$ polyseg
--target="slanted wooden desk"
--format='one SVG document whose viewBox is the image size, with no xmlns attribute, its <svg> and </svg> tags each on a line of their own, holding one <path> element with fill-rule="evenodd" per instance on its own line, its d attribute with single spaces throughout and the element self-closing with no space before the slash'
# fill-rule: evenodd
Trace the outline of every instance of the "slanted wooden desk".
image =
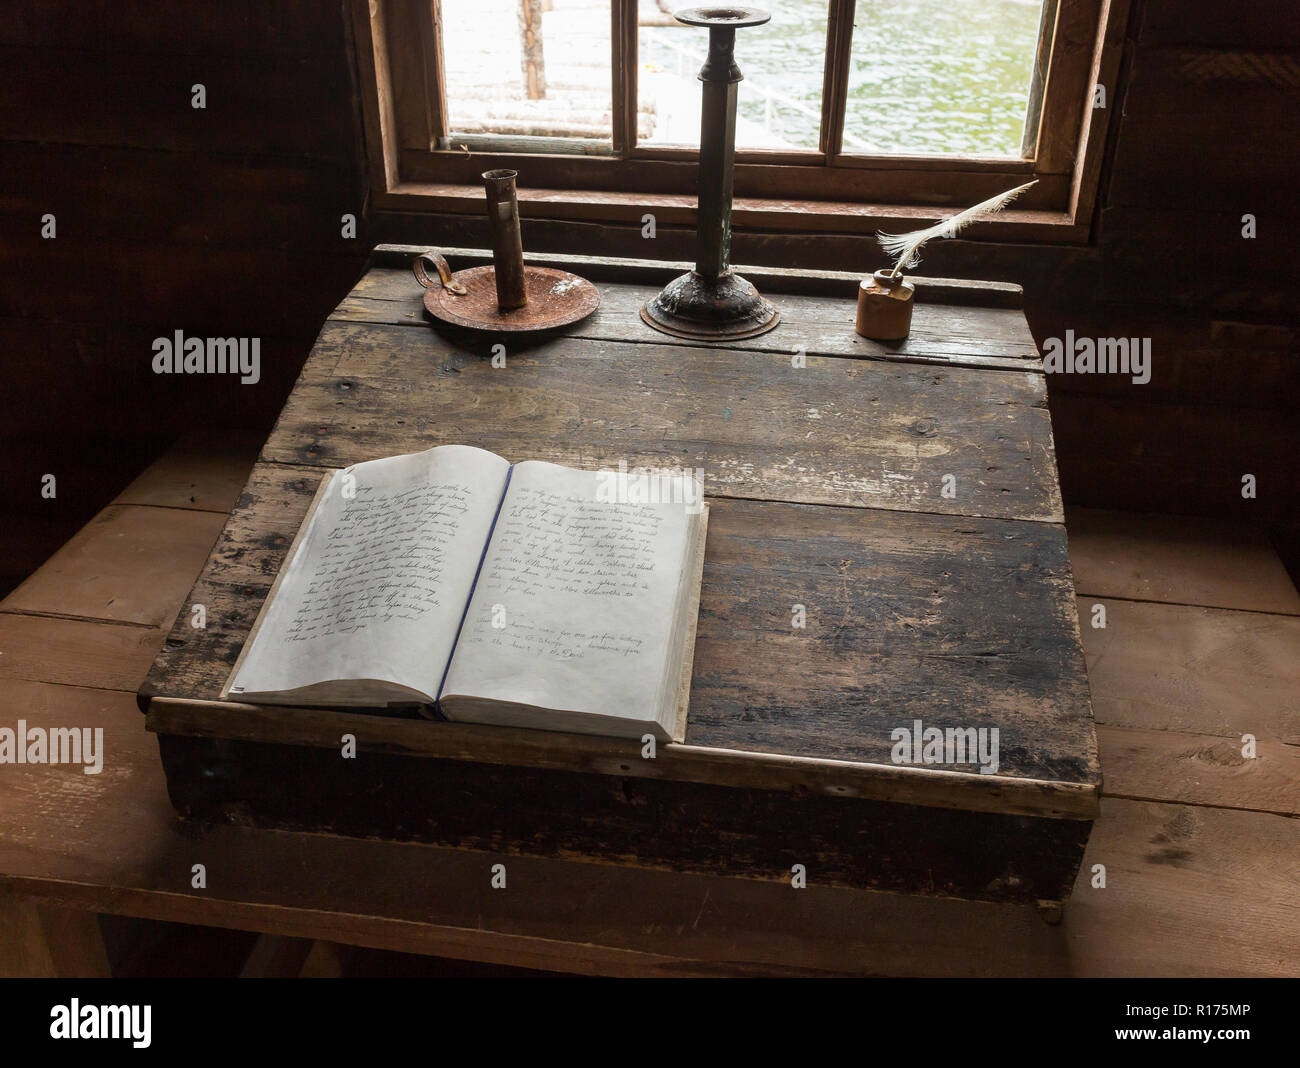
<svg viewBox="0 0 1300 1068">
<path fill-rule="evenodd" d="M 712 348 L 674 341 L 645 327 L 637 309 L 673 271 L 661 265 L 535 257 L 588 275 L 602 288 L 602 309 L 567 335 L 508 352 L 505 368 L 493 368 L 489 349 L 431 331 L 407 266 L 415 249 L 385 249 L 325 328 L 188 603 L 205 605 L 207 629 L 194 630 L 184 609 L 141 693 L 178 809 L 203 818 L 432 842 L 439 845 L 781 880 L 802 864 L 811 883 L 999 900 L 1059 902 L 1069 894 L 1098 803 L 1100 776 L 1056 475 L 1044 375 L 1014 287 L 965 283 L 922 285 L 911 338 L 885 347 L 853 334 L 853 278 L 747 272 L 782 307 L 783 325 L 763 337 Z M 457 441 L 507 456 L 591 467 L 651 465 L 701 467 L 712 507 L 687 738 L 644 761 L 635 743 L 363 714 L 214 704 L 325 469 Z M 923 727 L 999 729 L 1000 767 L 984 776 L 971 764 L 895 765 L 894 730 Z M 361 756 L 343 761 L 339 743 L 353 733 Z"/>
</svg>

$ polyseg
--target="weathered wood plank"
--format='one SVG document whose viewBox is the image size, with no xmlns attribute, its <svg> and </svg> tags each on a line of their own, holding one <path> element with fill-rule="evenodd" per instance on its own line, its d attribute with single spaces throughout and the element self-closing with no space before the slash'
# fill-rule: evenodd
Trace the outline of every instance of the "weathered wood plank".
<svg viewBox="0 0 1300 1068">
<path fill-rule="evenodd" d="M 206 821 L 247 821 L 261 827 L 407 840 L 520 855 L 566 856 L 670 870 L 785 880 L 799 863 L 818 870 L 823 884 L 1004 901 L 1063 900 L 1074 882 L 1091 819 L 1043 818 L 949 806 L 899 804 L 866 797 L 811 793 L 805 796 L 768 788 L 591 774 L 484 762 L 367 753 L 343 775 L 338 749 L 163 734 L 159 739 L 171 797 L 181 814 Z"/>
<path fill-rule="evenodd" d="M 0 46 L 0 66 L 24 73 L 0 83 L 0 110 L 8 116 L 6 139 L 193 151 L 245 153 L 250 145 L 267 146 L 278 155 L 349 160 L 357 138 L 349 79 L 343 75 L 343 56 L 287 56 L 274 54 L 201 57 L 170 49 L 152 54 L 147 62 L 126 63 L 118 53 Z M 205 108 L 192 107 L 192 87 L 199 83 L 206 88 Z"/>
<path fill-rule="evenodd" d="M 1300 148 L 1300 122 L 1290 104 L 1300 80 L 1300 60 L 1288 52 L 1229 53 L 1213 49 L 1146 48 L 1136 52 L 1125 100 L 1125 113 L 1109 190 L 1109 203 L 1200 209 L 1207 203 L 1254 205 L 1288 204 L 1295 177 L 1295 160 Z M 1188 152 L 1187 145 L 1214 144 L 1214 152 Z"/>
<path fill-rule="evenodd" d="M 1064 495 L 1077 504 L 1145 512 L 1194 513 L 1234 517 L 1253 524 L 1300 519 L 1300 497 L 1291 492 L 1297 443 L 1296 421 L 1293 412 L 1267 409 L 1242 410 L 1205 404 L 1146 404 L 1138 395 L 1142 387 L 1134 387 L 1133 396 L 1124 398 L 1062 393 L 1052 396 L 1052 419 Z M 1255 498 L 1242 497 L 1244 474 L 1255 475 L 1257 490 Z"/>
<path fill-rule="evenodd" d="M 1181 206 L 1117 203 L 1102 212 L 1100 253 L 1103 263 L 1095 310 L 1070 308 L 1070 318 L 1093 317 L 1100 320 L 1093 330 L 1099 336 L 1149 336 L 1157 353 L 1157 371 L 1143 391 L 1155 397 L 1172 389 L 1201 390 L 1224 404 L 1241 402 L 1271 377 L 1279 390 L 1295 391 L 1300 348 L 1293 323 L 1293 295 L 1300 277 L 1286 237 L 1300 225 L 1300 216 L 1290 204 L 1254 198 L 1248 193 L 1236 193 L 1217 202 L 1208 197 Z M 1151 250 L 1159 248 L 1163 266 L 1157 281 L 1151 276 Z M 1244 238 L 1245 214 L 1255 215 L 1255 238 Z M 1230 274 L 1205 269 L 1205 264 L 1231 262 Z M 1217 322 L 1234 316 L 1254 320 L 1246 323 Z M 1076 324 L 1076 335 L 1088 329 Z"/>
<path fill-rule="evenodd" d="M 621 283 L 659 288 L 694 266 L 694 261 L 546 252 L 525 251 L 525 263 L 571 271 L 593 282 Z M 735 268 L 767 294 L 796 294 L 854 300 L 864 272 L 819 268 L 776 267 L 732 261 Z M 1016 283 L 947 277 L 909 276 L 917 292 L 916 301 L 922 303 L 1023 310 L 1023 288 Z M 423 245 L 380 243 L 370 252 L 369 268 L 409 273 L 413 259 L 430 246 Z M 491 249 L 450 247 L 437 245 L 454 270 L 492 263 Z"/>
<path fill-rule="evenodd" d="M 1076 590 L 1081 597 L 1107 597 L 1253 611 L 1300 615 L 1300 596 L 1267 537 L 1241 524 L 1209 519 L 1138 514 L 1085 508 L 1067 508 L 1066 519 Z"/>
<path fill-rule="evenodd" d="M 1027 370 L 1039 369 L 1038 351 L 1020 310 L 941 304 L 916 303 L 910 336 L 899 343 L 881 343 L 862 338 L 854 332 L 855 288 L 837 298 L 794 294 L 771 295 L 783 314 L 781 324 L 767 335 L 719 345 L 723 348 L 791 354 L 800 349 L 808 354 L 878 359 L 933 360 L 961 365 Z M 422 310 L 423 291 L 408 270 L 371 268 L 330 318 L 401 325 L 429 324 Z M 604 340 L 689 346 L 693 343 L 657 332 L 640 320 L 639 309 L 659 292 L 654 286 L 607 283 L 597 283 L 602 303 L 597 312 L 568 331 L 569 336 Z"/>
<path fill-rule="evenodd" d="M 1162 116 L 1134 120 L 1118 144 L 1110 187 L 1110 204 L 1142 207 L 1179 207 L 1187 210 L 1189 226 L 1199 221 L 1198 209 L 1206 203 L 1238 203 L 1250 206 L 1288 203 L 1288 195 L 1294 184 L 1293 162 L 1300 149 L 1300 135 L 1293 131 L 1276 138 L 1271 124 L 1241 124 L 1236 106 L 1228 104 L 1211 122 L 1189 110 L 1181 122 Z M 1214 153 L 1188 153 L 1187 144 L 1212 143 L 1223 146 Z M 1243 158 L 1252 161 L 1249 169 L 1241 166 Z"/>
<path fill-rule="evenodd" d="M 6 722 L 23 713 L 37 723 L 102 725 L 111 769 L 97 777 L 29 766 L 9 768 L 9 786 L 0 796 L 0 883 L 44 899 L 133 915 L 466 958 L 615 975 L 782 970 L 978 974 L 1027 966 L 1061 970 L 1052 947 L 1060 940 L 1030 909 L 832 889 L 811 872 L 809 888 L 794 895 L 786 879 L 770 882 L 684 875 L 558 858 L 544 859 L 223 825 L 204 827 L 177 821 L 169 804 L 155 740 L 140 728 L 140 715 L 128 697 L 66 687 L 29 685 L 0 692 L 0 712 Z M 490 889 L 491 864 L 507 863 L 510 891 Z M 208 867 L 208 889 L 192 890 L 190 866 L 201 861 Z M 903 940 L 880 939 L 882 928 L 908 931 Z M 626 901 L 642 902 L 629 918 Z M 412 895 L 416 884 L 431 892 Z"/>
<path fill-rule="evenodd" d="M 1256 740 L 1254 757 L 1245 756 L 1241 739 L 1171 731 L 1128 728 L 1102 724 L 1097 731 L 1107 799 L 1119 797 L 1148 801 L 1166 801 L 1300 816 L 1300 748 L 1272 739 Z"/>
<path fill-rule="evenodd" d="M 77 4 L 77 18 L 68 17 L 68 5 L 54 3 L 15 9 L 0 27 L 0 44 L 30 48 L 58 48 L 108 52 L 134 57 L 142 53 L 175 53 L 179 46 L 185 55 L 247 56 L 251 54 L 316 55 L 343 47 L 342 16 L 337 0 L 301 0 L 269 6 L 257 0 L 239 0 L 212 7 L 183 7 L 143 0 L 92 0 Z"/>
<path fill-rule="evenodd" d="M 1071 970 L 1080 975 L 1197 977 L 1201 976 L 1293 975 L 1300 955 L 1300 910 L 1294 889 L 1300 879 L 1300 821 L 1276 815 L 1192 806 L 1145 803 L 1107 798 L 1092 835 L 1062 929 Z M 1105 865 L 1106 888 L 1094 888 L 1092 868 Z"/>
<path fill-rule="evenodd" d="M 720 500 L 712 502 L 687 745 L 890 765 L 891 731 L 920 717 L 939 726 L 998 726 L 1002 765 L 996 777 L 1021 776 L 1087 784 L 1097 782 L 1095 746 L 1077 637 L 1063 530 L 1049 524 L 963 519 L 872 510 L 812 508 L 768 502 Z M 145 696 L 216 699 L 318 485 L 318 471 L 260 463 L 190 599 L 208 605 L 207 629 L 196 632 L 180 619 L 143 690 Z M 791 627 L 795 604 L 805 605 L 806 627 Z M 757 649 L 762 649 L 764 672 L 752 671 Z"/>
<path fill-rule="evenodd" d="M 0 610 L 108 620 L 169 628 L 185 593 L 200 570 L 225 520 L 222 513 L 175 508 L 113 506 L 106 508 L 0 604 Z"/>
<path fill-rule="evenodd" d="M 1234 304 L 1282 302 L 1281 281 L 1275 272 L 1263 290 L 1242 277 L 1216 288 L 1192 264 L 1218 257 L 1179 254 L 1162 275 L 1160 290 L 1135 286 L 1146 238 L 1155 240 L 1154 232 L 1142 226 L 1133 231 L 1122 228 L 1127 237 L 1119 243 L 1128 266 L 1110 257 L 1105 288 L 1119 303 L 1100 303 L 1092 307 L 1039 308 L 1043 345 L 1052 337 L 1065 341 L 1067 328 L 1078 338 L 1126 339 L 1130 348 L 1148 338 L 1151 352 L 1149 381 L 1134 383 L 1132 374 L 1047 371 L 1049 395 L 1054 401 L 1062 394 L 1091 394 L 1131 400 L 1148 406 L 1168 402 L 1269 409 L 1285 408 L 1288 396 L 1300 390 L 1300 327 L 1231 321 Z M 1237 261 L 1246 275 L 1259 258 L 1259 243 L 1243 241 Z M 1222 250 L 1230 234 L 1225 230 L 1192 240 Z M 1168 226 L 1188 224 L 1189 216 L 1168 212 Z M 1169 307 L 1172 302 L 1185 304 L 1198 300 L 1198 309 Z M 1182 282 L 1196 277 L 1195 286 L 1184 287 Z M 1133 300 L 1150 300 L 1152 305 L 1135 304 Z"/>
<path fill-rule="evenodd" d="M 1300 20 L 1296 20 L 1293 0 L 1254 0 L 1246 6 L 1229 0 L 1146 0 L 1141 21 L 1141 39 L 1144 45 L 1199 45 L 1220 48 L 1300 48 Z"/>
<path fill-rule="evenodd" d="M 1271 113 L 1268 109 L 1300 86 L 1300 57 L 1291 51 L 1249 50 L 1186 47 L 1158 48 L 1142 48 L 1125 99 L 1125 117 L 1151 117 L 1220 116 L 1230 107 L 1241 107 L 1243 130 L 1271 130 L 1287 138 L 1300 131 L 1295 116 L 1284 110 Z"/>
<path fill-rule="evenodd" d="M 1096 284 L 1098 253 L 1095 248 L 1080 246 L 996 243 L 958 239 L 932 243 L 926 250 L 925 271 L 935 277 L 1002 281 L 1023 288 L 1025 306 L 1031 310 L 1038 301 L 1060 300 L 1062 294 L 1089 291 Z M 778 270 L 847 268 L 865 275 L 888 264 L 873 233 L 813 233 L 785 227 L 775 232 L 742 228 L 733 231 L 732 261 L 741 266 L 764 265 Z M 640 257 L 647 251 L 639 220 L 633 225 L 525 217 L 523 224 L 525 246 L 531 250 L 589 256 Z M 481 245 L 484 235 L 482 216 L 386 211 L 375 214 L 374 239 L 440 248 Z M 691 261 L 695 253 L 695 229 L 687 226 L 659 226 L 654 251 L 666 261 Z M 996 191 L 1015 185 L 1011 180 Z"/>
<path fill-rule="evenodd" d="M 53 547 L 62 543 L 75 534 L 80 525 L 77 517 L 70 515 L 52 517 L 16 513 L 7 517 L 5 533 L 5 554 L 0 559 L 0 594 L 6 594 L 14 589 L 47 559 Z"/>
<path fill-rule="evenodd" d="M 165 636 L 165 630 L 130 624 L 36 616 L 0 611 L 0 679 L 46 682 L 118 690 L 134 691 L 148 670 Z"/>
<path fill-rule="evenodd" d="M 88 247 L 72 241 L 40 241 L 34 228 L 8 245 L 0 279 L 13 282 L 0 287 L 0 316 L 45 318 L 65 323 L 87 323 L 100 331 L 133 325 L 130 335 L 150 331 L 131 368 L 138 378 L 152 375 L 150 339 L 182 328 L 187 335 L 260 336 L 265 383 L 311 336 L 343 290 L 355 279 L 359 256 L 266 250 L 214 248 L 197 255 L 193 244 L 95 243 Z M 115 267 L 100 287 L 67 285 L 67 279 L 76 275 L 88 254 Z M 191 375 L 187 387 L 195 388 Z"/>
<path fill-rule="evenodd" d="M 509 356 L 504 369 L 433 334 L 403 328 L 330 322 L 324 327 L 311 359 L 262 454 L 269 461 L 337 466 L 448 443 L 473 443 L 515 460 L 538 459 L 587 468 L 648 465 L 701 468 L 707 494 L 1059 522 L 1061 518 L 1043 377 L 1036 373 L 1015 374 L 809 357 L 804 368 L 777 354 L 561 338 Z M 945 496 L 945 475 L 953 475 L 952 496 Z"/>
<path fill-rule="evenodd" d="M 534 769 L 572 771 L 623 778 L 724 785 L 806 797 L 853 798 L 991 813 L 1085 819 L 1097 815 L 1097 783 L 1060 782 L 1054 779 L 1007 778 L 964 771 L 886 765 L 709 747 L 689 743 L 660 746 L 654 760 L 641 759 L 639 748 L 624 740 L 575 735 L 564 737 L 562 745 L 549 733 L 469 724 L 435 723 L 418 716 L 360 715 L 354 712 L 154 697 L 148 703 L 147 727 L 158 734 L 336 750 L 343 734 L 352 734 L 359 749 L 375 755 L 444 759 Z"/>
<path fill-rule="evenodd" d="M 134 480 L 113 502 L 119 505 L 142 505 L 203 510 L 227 514 L 236 504 L 260 449 L 262 439 L 259 433 L 238 430 L 219 433 L 198 433 L 186 435 Z"/>
<path fill-rule="evenodd" d="M 1260 613 L 1079 597 L 1079 618 L 1097 722 L 1119 726 L 1240 738 L 1244 734 L 1300 745 L 1300 727 L 1295 716 L 1295 700 L 1300 687 L 1300 617 Z M 1106 627 L 1095 629 L 1090 625 L 1094 603 L 1106 607 Z"/>
<path fill-rule="evenodd" d="M 956 210 L 1005 190 L 1029 172 L 1027 162 L 1017 161 L 964 170 L 960 188 L 940 169 L 784 166 L 740 160 L 734 168 L 734 218 L 745 227 L 770 231 L 793 226 L 826 231 L 855 228 L 872 235 L 881 224 L 913 230 L 934 222 L 940 206 Z M 508 149 L 495 160 L 531 176 L 519 197 L 524 218 L 556 217 L 606 221 L 635 218 L 640 230 L 641 212 L 652 211 L 661 224 L 695 225 L 697 171 L 694 160 L 562 154 L 546 157 L 541 171 L 537 154 Z M 432 154 L 413 150 L 400 151 L 401 179 L 384 200 L 389 206 L 408 207 L 421 198 L 435 212 L 474 210 L 480 191 L 481 159 L 469 153 Z M 1069 219 L 1055 209 L 1068 187 L 1068 174 L 1049 174 L 997 223 L 976 222 L 971 237 L 987 237 L 1002 226 L 1021 238 L 1037 236 L 1030 225 L 1039 220 L 1065 225 Z M 637 187 L 654 189 L 629 204 L 625 191 Z M 902 205 L 901 209 L 881 211 L 885 205 Z M 394 240 L 410 241 L 409 233 Z"/>
<path fill-rule="evenodd" d="M 1027 356 L 987 356 L 968 351 L 947 351 L 973 347 L 958 340 L 915 341 L 917 335 L 898 345 L 888 345 L 858 337 L 850 328 L 850 336 L 841 335 L 842 324 L 833 324 L 826 331 L 809 324 L 794 324 L 801 331 L 796 335 L 783 316 L 782 326 L 772 333 L 742 342 L 722 342 L 716 347 L 753 351 L 777 352 L 791 355 L 800 350 L 807 354 L 888 360 L 906 363 L 938 364 L 1018 371 L 1041 370 L 1041 361 Z M 419 295 L 400 300 L 348 295 L 329 317 L 332 321 L 431 328 Z M 609 327 L 609 319 L 635 309 L 609 306 L 566 332 L 567 336 L 596 339 L 686 346 L 692 343 L 650 330 L 636 315 L 636 326 L 629 322 L 626 330 Z M 448 338 L 459 339 L 458 335 L 447 333 Z"/>
<path fill-rule="evenodd" d="M 263 156 L 204 154 L 200 166 L 193 153 L 114 146 L 24 142 L 0 144 L 0 169 L 24 176 L 23 188 L 11 191 L 0 205 L 0 217 L 11 234 L 38 237 L 43 213 L 56 215 L 59 236 L 74 235 L 81 247 L 92 241 L 130 245 L 157 243 L 188 246 L 199 264 L 212 249 L 250 248 L 263 255 L 277 249 L 357 257 L 358 267 L 365 250 L 361 240 L 342 237 L 341 214 L 348 210 L 360 217 L 363 193 L 351 160 L 304 160 L 275 155 Z"/>
</svg>

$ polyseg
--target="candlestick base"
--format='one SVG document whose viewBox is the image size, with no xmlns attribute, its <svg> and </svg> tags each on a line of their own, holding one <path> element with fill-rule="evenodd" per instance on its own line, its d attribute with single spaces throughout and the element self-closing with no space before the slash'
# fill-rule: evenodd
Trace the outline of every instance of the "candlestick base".
<svg viewBox="0 0 1300 1068">
<path fill-rule="evenodd" d="M 780 322 L 780 312 L 759 294 L 750 282 L 729 269 L 715 279 L 710 279 L 692 270 L 671 281 L 661 293 L 642 308 L 640 317 L 654 329 L 681 338 L 706 341 L 738 340 L 758 336 L 775 328 Z"/>
</svg>

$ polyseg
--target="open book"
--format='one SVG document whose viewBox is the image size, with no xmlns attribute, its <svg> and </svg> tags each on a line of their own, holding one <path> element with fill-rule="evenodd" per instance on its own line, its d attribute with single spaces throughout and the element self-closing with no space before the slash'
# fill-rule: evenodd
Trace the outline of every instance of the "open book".
<svg viewBox="0 0 1300 1068">
<path fill-rule="evenodd" d="M 514 463 L 475 447 L 453 445 L 354 465 L 324 478 L 221 697 L 254 703 L 367 707 L 417 703 L 437 709 L 446 719 L 594 734 L 679 740 L 683 737 L 707 516 L 698 479 L 686 472 L 579 471 L 540 461 Z"/>
</svg>

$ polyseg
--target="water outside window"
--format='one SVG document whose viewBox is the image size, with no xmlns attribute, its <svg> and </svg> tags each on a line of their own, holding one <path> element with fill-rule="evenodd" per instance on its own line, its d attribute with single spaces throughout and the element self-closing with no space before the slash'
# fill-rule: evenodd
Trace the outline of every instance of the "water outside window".
<svg viewBox="0 0 1300 1068">
<path fill-rule="evenodd" d="M 844 151 L 863 154 L 953 154 L 1019 158 L 1043 0 L 859 0 L 856 9 L 844 134 Z M 608 146 L 611 140 L 609 3 L 605 0 L 541 0 L 541 61 L 544 68 L 544 93 L 529 95 L 527 62 L 520 43 L 521 0 L 442 0 L 449 121 L 451 133 L 577 138 Z M 738 148 L 818 149 L 828 8 L 826 0 L 771 0 L 769 25 L 737 31 L 737 59 L 746 77 L 739 90 Z M 701 88 L 696 77 L 707 50 L 707 31 L 674 24 L 670 12 L 691 0 L 640 0 L 637 138 L 645 146 L 697 145 Z"/>
<path fill-rule="evenodd" d="M 857 6 L 852 48 L 845 136 L 846 151 L 918 154 L 952 154 L 1019 157 L 1043 0 L 862 0 Z"/>
<path fill-rule="evenodd" d="M 527 58 L 521 44 L 521 0 L 442 0 L 444 43 L 444 77 L 447 99 L 448 128 L 453 142 L 456 134 L 569 138 L 594 141 L 609 146 L 612 140 L 610 6 L 608 0 L 543 0 L 538 6 L 541 10 L 540 46 L 533 55 L 534 82 L 531 97 L 527 82 Z"/>
<path fill-rule="evenodd" d="M 773 16 L 768 24 L 736 31 L 736 60 L 745 78 L 738 87 L 737 148 L 818 150 L 828 14 L 827 0 L 796 0 L 782 3 L 757 4 Z M 709 31 L 675 24 L 655 0 L 641 0 L 641 23 L 639 27 L 638 124 L 643 130 L 638 143 L 656 146 L 699 145 L 701 88 L 697 76 L 707 53 Z M 655 12 L 672 25 L 646 25 Z M 695 6 L 690 2 L 683 2 L 675 6 Z"/>
</svg>

